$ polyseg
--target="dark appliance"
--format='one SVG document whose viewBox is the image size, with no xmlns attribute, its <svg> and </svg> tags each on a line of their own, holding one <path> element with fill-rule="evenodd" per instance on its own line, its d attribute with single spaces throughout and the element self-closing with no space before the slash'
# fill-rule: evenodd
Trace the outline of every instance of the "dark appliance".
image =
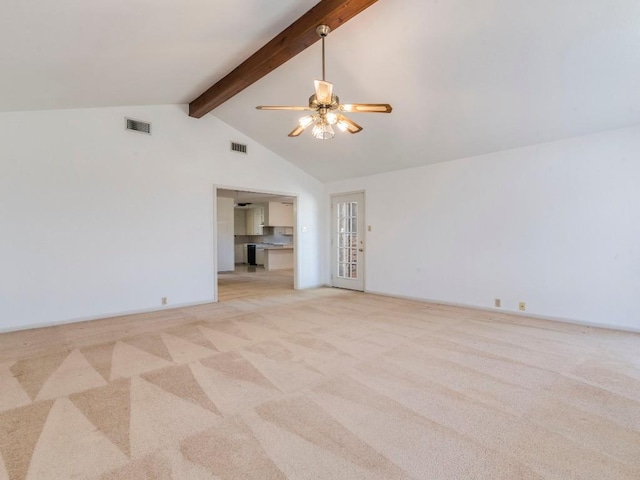
<svg viewBox="0 0 640 480">
<path fill-rule="evenodd" d="M 256 245 L 254 244 L 248 244 L 247 247 L 247 261 L 249 265 L 255 266 L 257 265 L 256 260 Z"/>
</svg>

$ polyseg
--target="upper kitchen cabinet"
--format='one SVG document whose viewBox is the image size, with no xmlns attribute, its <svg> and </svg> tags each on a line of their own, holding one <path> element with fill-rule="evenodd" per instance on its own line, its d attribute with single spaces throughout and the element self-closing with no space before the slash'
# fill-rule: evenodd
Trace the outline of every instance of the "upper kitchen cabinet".
<svg viewBox="0 0 640 480">
<path fill-rule="evenodd" d="M 257 207 L 250 208 L 245 210 L 246 220 L 245 224 L 246 226 L 246 235 L 263 235 L 263 228 L 265 221 L 265 208 L 261 206 Z"/>
<path fill-rule="evenodd" d="M 279 202 L 268 202 L 265 211 L 264 226 L 289 227 L 293 227 L 293 204 L 286 204 Z"/>
<path fill-rule="evenodd" d="M 246 210 L 237 208 L 234 208 L 234 235 L 247 235 L 246 220 Z"/>
</svg>

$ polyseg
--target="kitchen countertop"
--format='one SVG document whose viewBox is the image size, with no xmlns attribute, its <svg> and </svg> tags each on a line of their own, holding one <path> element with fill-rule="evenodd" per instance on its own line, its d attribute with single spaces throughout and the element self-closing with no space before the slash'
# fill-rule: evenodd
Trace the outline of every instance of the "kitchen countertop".
<svg viewBox="0 0 640 480">
<path fill-rule="evenodd" d="M 287 250 L 292 250 L 293 248 L 293 246 L 286 245 L 286 246 L 266 245 L 263 248 L 266 250 Z"/>
</svg>

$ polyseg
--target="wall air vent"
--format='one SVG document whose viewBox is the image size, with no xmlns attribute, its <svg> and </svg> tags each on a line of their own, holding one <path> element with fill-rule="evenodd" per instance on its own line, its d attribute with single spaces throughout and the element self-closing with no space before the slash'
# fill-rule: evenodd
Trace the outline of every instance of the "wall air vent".
<svg viewBox="0 0 640 480">
<path fill-rule="evenodd" d="M 231 142 L 231 151 L 247 154 L 247 145 L 234 142 Z"/>
<path fill-rule="evenodd" d="M 136 120 L 128 118 L 125 118 L 125 126 L 126 130 L 138 132 L 140 133 L 151 134 L 151 124 L 149 123 Z"/>
</svg>

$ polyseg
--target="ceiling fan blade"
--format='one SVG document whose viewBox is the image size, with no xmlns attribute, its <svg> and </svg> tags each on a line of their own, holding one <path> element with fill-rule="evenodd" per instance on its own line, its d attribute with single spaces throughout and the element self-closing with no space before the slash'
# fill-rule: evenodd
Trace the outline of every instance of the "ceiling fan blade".
<svg viewBox="0 0 640 480">
<path fill-rule="evenodd" d="M 387 104 L 343 104 L 339 106 L 340 110 L 345 112 L 362 113 L 391 113 L 392 109 L 391 105 Z"/>
<path fill-rule="evenodd" d="M 332 100 L 332 94 L 333 84 L 322 80 L 314 80 L 316 96 L 318 103 L 323 104 L 331 104 Z"/>
<path fill-rule="evenodd" d="M 364 128 L 359 125 L 345 116 L 343 115 L 338 115 L 337 127 L 343 131 L 347 131 L 352 134 L 360 132 Z"/>
<path fill-rule="evenodd" d="M 288 134 L 289 137 L 296 137 L 300 135 L 305 129 L 307 127 L 305 127 L 298 125 L 295 129 Z"/>
<path fill-rule="evenodd" d="M 284 110 L 303 111 L 307 111 L 314 110 L 316 109 L 306 106 L 308 107 L 298 106 L 256 106 L 255 108 L 259 110 Z"/>
</svg>

